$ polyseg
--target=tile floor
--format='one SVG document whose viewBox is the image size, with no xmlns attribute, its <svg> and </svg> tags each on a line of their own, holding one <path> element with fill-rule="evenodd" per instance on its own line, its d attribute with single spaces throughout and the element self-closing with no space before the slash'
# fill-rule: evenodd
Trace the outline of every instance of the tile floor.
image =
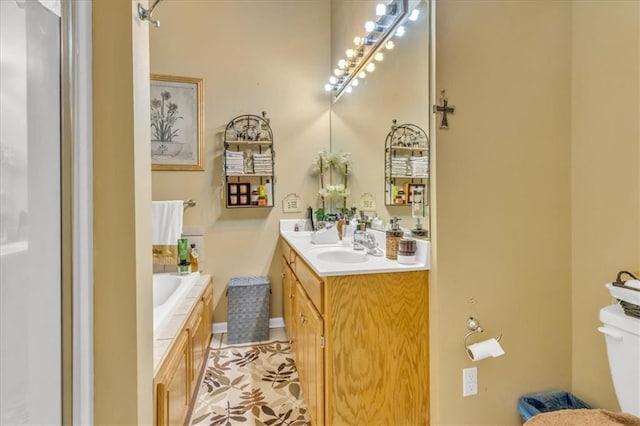
<svg viewBox="0 0 640 426">
<path fill-rule="evenodd" d="M 288 341 L 288 338 L 286 334 L 285 328 L 271 328 L 269 331 L 270 333 L 268 341 L 242 343 L 242 345 L 246 345 L 258 343 L 265 343 L 271 341 Z M 213 334 L 210 345 L 211 348 L 216 349 L 222 348 L 228 346 L 226 339 L 227 333 L 219 333 L 217 334 Z"/>
</svg>

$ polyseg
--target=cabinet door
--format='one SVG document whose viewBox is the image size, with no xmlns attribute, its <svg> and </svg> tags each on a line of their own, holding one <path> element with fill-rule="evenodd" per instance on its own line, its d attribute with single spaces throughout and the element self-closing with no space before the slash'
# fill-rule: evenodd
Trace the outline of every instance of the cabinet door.
<svg viewBox="0 0 640 426">
<path fill-rule="evenodd" d="M 190 396 L 189 391 L 189 356 L 188 333 L 184 330 L 177 338 L 164 374 L 158 384 L 157 393 L 158 403 L 157 422 L 158 426 L 180 425 L 184 422 L 186 413 L 188 409 Z"/>
<path fill-rule="evenodd" d="M 204 350 L 206 351 L 207 347 L 209 346 L 212 334 L 212 323 L 213 319 L 212 314 L 213 290 L 213 285 L 209 283 L 204 293 L 202 298 L 203 302 L 203 310 L 202 317 L 204 330 Z"/>
<path fill-rule="evenodd" d="M 203 302 L 199 301 L 193 311 L 188 329 L 190 344 L 190 353 L 191 357 L 190 368 L 190 374 L 189 378 L 190 382 L 190 390 L 193 392 L 198 378 L 204 357 L 205 345 L 204 347 L 205 337 L 204 324 L 202 320 Z"/>
<path fill-rule="evenodd" d="M 314 424 L 319 425 L 324 424 L 324 351 L 323 342 L 324 326 L 322 318 L 311 301 L 302 290 L 302 286 L 298 283 L 298 293 L 296 297 L 296 305 L 299 310 L 299 357 L 302 368 L 301 379 L 304 396 Z"/>
<path fill-rule="evenodd" d="M 293 320 L 293 310 L 295 295 L 295 279 L 291 270 L 285 258 L 283 256 L 282 261 L 283 296 L 283 313 L 285 326 L 287 335 L 292 344 L 294 339 Z"/>
</svg>

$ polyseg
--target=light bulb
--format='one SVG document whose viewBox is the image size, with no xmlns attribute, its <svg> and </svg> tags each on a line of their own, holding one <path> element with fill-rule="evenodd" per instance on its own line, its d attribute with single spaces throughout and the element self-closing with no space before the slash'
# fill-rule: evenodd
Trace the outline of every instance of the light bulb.
<svg viewBox="0 0 640 426">
<path fill-rule="evenodd" d="M 372 21 L 367 21 L 365 24 L 365 31 L 370 32 L 374 31 L 375 27 L 375 23 Z"/>
<path fill-rule="evenodd" d="M 414 9 L 411 13 L 408 19 L 411 21 L 415 21 L 418 19 L 420 12 L 418 9 Z"/>
<path fill-rule="evenodd" d="M 375 60 L 378 61 L 382 61 L 384 58 L 384 54 L 381 52 L 377 52 L 374 57 Z"/>
<path fill-rule="evenodd" d="M 328 83 L 326 84 L 325 85 L 325 91 L 331 91 L 333 88 L 334 87 L 330 84 Z"/>
<path fill-rule="evenodd" d="M 376 68 L 374 63 L 368 63 L 366 67 L 366 71 L 368 71 L 370 73 L 374 71 L 375 69 Z"/>
<path fill-rule="evenodd" d="M 352 88 L 353 87 L 349 86 L 345 89 L 346 93 L 350 93 L 352 92 Z"/>
<path fill-rule="evenodd" d="M 396 31 L 396 36 L 401 37 L 405 34 L 405 27 L 400 25 Z"/>
<path fill-rule="evenodd" d="M 346 53 L 347 58 L 353 58 L 355 55 L 355 50 L 353 49 L 348 49 L 347 48 Z"/>
<path fill-rule="evenodd" d="M 339 77 L 340 76 L 343 74 L 343 71 L 337 68 L 335 69 L 334 70 L 334 75 Z"/>
<path fill-rule="evenodd" d="M 346 60 L 342 59 L 338 61 L 338 68 L 343 69 L 347 68 L 346 67 Z"/>
<path fill-rule="evenodd" d="M 387 50 L 390 50 L 394 48 L 395 47 L 395 43 L 391 40 L 389 40 L 386 44 L 385 46 Z"/>
<path fill-rule="evenodd" d="M 335 76 L 331 76 L 329 79 L 329 83 L 333 85 L 335 85 L 338 81 L 338 80 Z"/>
<path fill-rule="evenodd" d="M 386 14 L 386 5 L 381 3 L 376 6 L 376 15 L 378 16 L 382 16 Z"/>
<path fill-rule="evenodd" d="M 351 83 L 351 85 L 355 87 L 358 86 L 359 82 L 360 81 L 356 78 L 354 78 Z"/>
<path fill-rule="evenodd" d="M 361 71 L 358 76 L 360 79 L 364 79 L 366 76 L 367 75 L 365 71 Z"/>
<path fill-rule="evenodd" d="M 362 39 L 359 37 L 355 37 L 354 39 L 354 43 L 356 46 L 360 46 L 362 43 Z"/>
</svg>

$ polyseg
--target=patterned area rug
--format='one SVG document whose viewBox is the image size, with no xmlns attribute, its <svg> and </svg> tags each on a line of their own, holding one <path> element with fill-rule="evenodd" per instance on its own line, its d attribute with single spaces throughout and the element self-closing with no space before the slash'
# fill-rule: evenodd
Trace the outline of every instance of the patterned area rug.
<svg viewBox="0 0 640 426">
<path fill-rule="evenodd" d="M 210 349 L 206 369 L 196 399 L 191 417 L 191 425 L 287 425 L 291 426 L 310 425 L 310 417 L 303 400 L 298 376 L 288 343 L 275 341 L 267 343 L 245 346 L 231 346 L 219 349 Z"/>
</svg>

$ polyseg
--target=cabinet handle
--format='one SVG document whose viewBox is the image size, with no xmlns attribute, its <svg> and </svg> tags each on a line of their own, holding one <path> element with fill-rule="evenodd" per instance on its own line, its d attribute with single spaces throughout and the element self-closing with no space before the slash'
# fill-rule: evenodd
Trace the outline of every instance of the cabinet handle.
<svg viewBox="0 0 640 426">
<path fill-rule="evenodd" d="M 303 324 L 306 320 L 303 314 L 301 312 L 300 317 L 301 324 L 302 322 Z"/>
</svg>

